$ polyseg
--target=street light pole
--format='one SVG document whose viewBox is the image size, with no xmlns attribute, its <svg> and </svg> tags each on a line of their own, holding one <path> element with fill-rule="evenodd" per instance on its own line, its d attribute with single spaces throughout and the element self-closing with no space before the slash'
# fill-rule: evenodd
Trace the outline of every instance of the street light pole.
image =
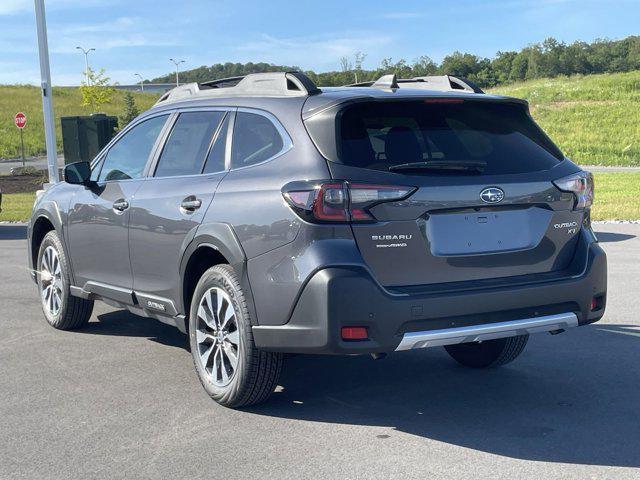
<svg viewBox="0 0 640 480">
<path fill-rule="evenodd" d="M 138 77 L 140 80 L 141 92 L 144 92 L 144 83 L 143 77 L 138 73 L 133 74 Z"/>
<path fill-rule="evenodd" d="M 41 79 L 41 87 L 43 107 L 43 120 L 45 132 L 45 141 L 46 147 L 49 178 L 49 183 L 56 183 L 59 181 L 57 161 L 57 152 L 55 132 L 55 127 L 52 102 L 52 94 L 47 35 L 45 13 L 44 0 L 34 0 L 35 6 L 36 22 L 38 42 Z"/>
<path fill-rule="evenodd" d="M 176 87 L 179 86 L 179 66 L 180 64 L 185 62 L 185 60 L 175 60 L 172 58 L 168 59 L 173 63 L 174 63 L 176 70 Z"/>
<path fill-rule="evenodd" d="M 95 51 L 95 48 L 90 48 L 86 50 L 80 46 L 77 46 L 76 49 L 79 49 L 84 54 L 85 58 L 85 77 L 87 86 L 89 86 L 89 70 L 88 55 L 91 51 Z"/>
</svg>

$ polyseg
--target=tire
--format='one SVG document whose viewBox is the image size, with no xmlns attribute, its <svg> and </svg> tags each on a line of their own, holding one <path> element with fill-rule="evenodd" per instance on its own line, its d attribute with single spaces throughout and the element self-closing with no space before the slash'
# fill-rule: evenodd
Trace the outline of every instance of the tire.
<svg viewBox="0 0 640 480">
<path fill-rule="evenodd" d="M 465 366 L 475 368 L 488 368 L 501 366 L 511 362 L 517 358 L 523 351 L 528 341 L 529 335 L 522 335 L 511 337 L 491 340 L 480 342 L 466 343 L 444 346 L 449 355 L 459 363 Z"/>
<path fill-rule="evenodd" d="M 208 269 L 201 277 L 195 289 L 192 299 L 189 318 L 189 333 L 190 345 L 195 368 L 201 383 L 211 398 L 221 405 L 232 408 L 244 407 L 265 401 L 275 389 L 283 366 L 283 355 L 279 353 L 264 352 L 257 349 L 253 340 L 250 315 L 242 288 L 233 268 L 228 265 L 218 265 Z"/>
<path fill-rule="evenodd" d="M 87 323 L 92 313 L 94 301 L 72 296 L 70 292 L 71 283 L 69 265 L 61 241 L 55 231 L 50 231 L 44 237 L 39 249 L 37 261 L 37 281 L 43 312 L 48 323 L 55 328 L 61 330 L 72 330 L 81 328 Z"/>
</svg>

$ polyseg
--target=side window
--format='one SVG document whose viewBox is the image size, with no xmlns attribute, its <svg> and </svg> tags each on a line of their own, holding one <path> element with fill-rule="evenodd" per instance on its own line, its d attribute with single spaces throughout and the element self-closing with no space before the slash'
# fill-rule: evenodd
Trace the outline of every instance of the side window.
<svg viewBox="0 0 640 480">
<path fill-rule="evenodd" d="M 131 129 L 114 145 L 110 148 L 103 162 L 99 177 L 99 181 L 119 180 L 132 179 L 141 177 L 152 149 L 161 130 L 169 115 L 161 115 L 142 122 Z"/>
<path fill-rule="evenodd" d="M 225 113 L 221 111 L 204 111 L 202 112 L 191 112 L 181 113 L 174 125 L 161 154 L 155 173 L 155 177 L 160 177 L 201 174 L 203 164 L 213 136 Z"/>
<path fill-rule="evenodd" d="M 225 170 L 225 158 L 227 135 L 229 123 L 231 115 L 229 113 L 226 117 L 212 146 L 208 154 L 204 170 L 205 174 L 220 172 Z"/>
<path fill-rule="evenodd" d="M 231 164 L 232 168 L 237 168 L 252 165 L 266 160 L 280 152 L 284 146 L 284 142 L 277 129 L 269 119 L 261 115 L 243 112 L 238 112 L 236 116 L 233 135 L 232 159 Z"/>
</svg>

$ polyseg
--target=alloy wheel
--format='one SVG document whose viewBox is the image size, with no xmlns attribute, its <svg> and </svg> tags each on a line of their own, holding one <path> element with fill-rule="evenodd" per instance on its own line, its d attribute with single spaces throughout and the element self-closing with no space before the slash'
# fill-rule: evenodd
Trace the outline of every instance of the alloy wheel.
<svg viewBox="0 0 640 480">
<path fill-rule="evenodd" d="M 205 292 L 200 300 L 197 313 L 196 332 L 196 338 L 200 365 L 216 386 L 223 387 L 229 384 L 235 375 L 238 365 L 238 360 L 240 353 L 240 337 L 236 312 L 229 296 L 225 291 L 217 287 L 212 287 Z"/>
<path fill-rule="evenodd" d="M 40 283 L 42 303 L 47 312 L 53 317 L 57 315 L 62 307 L 62 293 L 64 285 L 62 275 L 60 260 L 57 250 L 52 246 L 48 246 L 43 253 L 39 275 L 40 275 Z"/>
</svg>

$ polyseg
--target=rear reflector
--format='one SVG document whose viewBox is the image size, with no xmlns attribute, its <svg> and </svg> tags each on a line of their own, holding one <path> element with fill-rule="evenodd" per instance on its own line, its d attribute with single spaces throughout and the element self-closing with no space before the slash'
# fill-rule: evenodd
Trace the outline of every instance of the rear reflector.
<svg viewBox="0 0 640 480">
<path fill-rule="evenodd" d="M 341 336 L 343 340 L 364 340 L 368 339 L 367 329 L 364 327 L 342 327 L 341 332 Z"/>
<path fill-rule="evenodd" d="M 604 301 L 604 296 L 600 295 L 601 296 L 596 296 L 592 298 L 590 307 L 591 311 L 594 311 L 599 310 L 603 307 Z"/>
</svg>

